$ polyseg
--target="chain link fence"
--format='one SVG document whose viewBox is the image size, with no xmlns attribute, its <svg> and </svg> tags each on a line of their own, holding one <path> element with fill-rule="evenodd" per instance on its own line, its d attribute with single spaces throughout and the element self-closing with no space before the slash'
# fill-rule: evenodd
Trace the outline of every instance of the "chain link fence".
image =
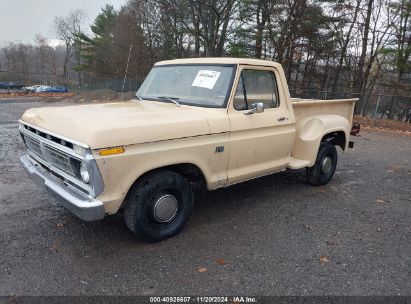
<svg viewBox="0 0 411 304">
<path fill-rule="evenodd" d="M 112 90 L 118 92 L 124 91 L 125 92 L 132 91 L 136 92 L 139 88 L 144 80 L 144 78 L 127 79 L 105 78 L 93 78 L 87 77 L 81 80 L 81 85 L 72 85 L 71 88 L 73 90 L 98 90 L 105 89 Z"/>
<path fill-rule="evenodd" d="M 65 86 L 71 91 L 77 92 L 97 90 L 110 90 L 118 92 L 135 92 L 139 89 L 146 76 L 140 76 L 133 78 L 119 79 L 121 78 L 107 78 L 83 76 L 79 77 L 79 74 L 71 74 L 66 81 L 62 76 L 52 74 L 34 73 L 12 73 L 4 71 L 0 71 L 0 82 L 17 82 L 26 86 L 36 85 Z M 396 103 L 395 118 L 399 120 L 406 120 L 411 114 L 411 96 L 404 96 L 385 93 L 374 93 L 364 97 L 362 113 L 368 116 L 379 118 L 386 116 L 394 99 Z M 327 90 L 320 90 L 321 84 L 315 84 L 312 89 L 299 89 L 291 84 L 289 89 L 291 97 L 297 98 L 318 99 L 358 98 L 360 94 L 349 91 L 341 91 L 335 92 Z"/>
<path fill-rule="evenodd" d="M 118 78 L 109 78 L 71 75 L 66 79 L 60 75 L 37 73 L 16 73 L 4 71 L 0 71 L 0 82 L 15 82 L 21 85 L 28 86 L 38 85 L 55 86 L 65 86 L 71 91 L 79 92 L 85 90 L 112 90 L 118 92 L 124 91 L 125 92 L 138 90 L 145 78 L 146 77 L 128 78 L 124 79 Z"/>
<path fill-rule="evenodd" d="M 395 117 L 400 120 L 406 119 L 407 114 L 409 115 L 411 108 L 411 96 L 406 96 L 383 93 L 374 93 L 364 97 L 362 112 L 367 116 L 378 118 L 382 118 L 388 116 L 390 107 L 394 99 L 396 102 Z M 315 90 L 316 89 L 308 90 L 299 90 L 290 88 L 290 96 L 296 98 L 319 99 L 334 99 L 355 98 L 359 98 L 359 93 L 349 92 L 338 92 Z"/>
</svg>

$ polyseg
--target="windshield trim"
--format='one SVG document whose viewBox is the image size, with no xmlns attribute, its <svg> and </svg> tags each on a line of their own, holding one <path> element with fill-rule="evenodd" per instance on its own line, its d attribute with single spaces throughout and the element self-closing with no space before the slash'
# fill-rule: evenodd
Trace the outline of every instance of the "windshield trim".
<svg viewBox="0 0 411 304">
<path fill-rule="evenodd" d="M 200 107 L 207 108 L 227 108 L 227 105 L 230 98 L 233 85 L 237 71 L 238 67 L 238 64 L 224 64 L 204 63 L 187 63 L 183 64 L 166 64 L 154 65 L 153 68 L 158 68 L 174 66 L 212 66 L 231 67 L 233 68 L 226 94 L 224 102 L 221 106 L 219 105 L 203 105 L 196 103 L 194 103 L 179 101 L 180 105 L 184 105 Z M 155 101 L 162 102 L 166 102 L 166 101 L 158 99 L 159 98 L 150 98 L 152 97 L 147 98 L 143 96 L 139 95 L 145 100 Z"/>
</svg>

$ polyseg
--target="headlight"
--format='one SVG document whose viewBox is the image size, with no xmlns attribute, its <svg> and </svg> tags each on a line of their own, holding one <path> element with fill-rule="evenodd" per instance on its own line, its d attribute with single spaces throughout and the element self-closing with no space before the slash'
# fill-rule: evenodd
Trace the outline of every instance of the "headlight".
<svg viewBox="0 0 411 304">
<path fill-rule="evenodd" d="M 90 181 L 90 176 L 88 171 L 87 164 L 83 162 L 81 162 L 80 167 L 80 174 L 82 179 L 85 183 L 89 183 Z"/>
</svg>

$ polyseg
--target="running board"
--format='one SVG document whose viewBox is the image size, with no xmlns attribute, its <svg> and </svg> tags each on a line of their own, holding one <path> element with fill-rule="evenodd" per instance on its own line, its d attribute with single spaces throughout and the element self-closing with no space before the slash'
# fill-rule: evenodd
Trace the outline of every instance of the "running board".
<svg viewBox="0 0 411 304">
<path fill-rule="evenodd" d="M 298 169 L 306 167 L 309 165 L 309 161 L 308 160 L 304 160 L 291 158 L 290 161 L 290 162 L 287 168 L 292 169 Z"/>
</svg>

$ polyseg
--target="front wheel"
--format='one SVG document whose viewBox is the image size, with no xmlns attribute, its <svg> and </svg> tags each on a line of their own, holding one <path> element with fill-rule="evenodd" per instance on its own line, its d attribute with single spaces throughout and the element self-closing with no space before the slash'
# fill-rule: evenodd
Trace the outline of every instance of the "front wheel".
<svg viewBox="0 0 411 304">
<path fill-rule="evenodd" d="M 313 166 L 306 169 L 307 177 L 310 184 L 317 186 L 324 185 L 328 183 L 332 178 L 336 169 L 337 163 L 337 152 L 335 147 L 333 144 L 326 142 L 322 142 L 320 145 L 315 164 Z"/>
<path fill-rule="evenodd" d="M 133 233 L 147 241 L 153 242 L 161 240 L 176 234 L 181 230 L 188 219 L 192 209 L 193 203 L 193 198 L 191 189 L 187 180 L 181 175 L 171 171 L 160 170 L 143 176 L 133 187 L 128 194 L 125 202 L 124 215 L 126 224 Z"/>
</svg>

